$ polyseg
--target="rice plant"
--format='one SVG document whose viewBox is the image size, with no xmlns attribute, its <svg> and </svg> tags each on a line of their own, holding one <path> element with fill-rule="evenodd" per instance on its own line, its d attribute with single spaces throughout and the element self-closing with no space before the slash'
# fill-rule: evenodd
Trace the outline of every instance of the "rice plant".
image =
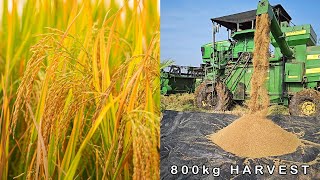
<svg viewBox="0 0 320 180">
<path fill-rule="evenodd" d="M 159 29 L 160 19 L 158 0 L 114 0 L 102 1 L 56 0 L 52 1 L 30 0 L 21 1 L 3 0 L 0 30 L 0 101 L 1 105 L 0 120 L 0 179 L 159 179 L 159 129 L 160 123 L 159 62 L 160 36 Z"/>
</svg>

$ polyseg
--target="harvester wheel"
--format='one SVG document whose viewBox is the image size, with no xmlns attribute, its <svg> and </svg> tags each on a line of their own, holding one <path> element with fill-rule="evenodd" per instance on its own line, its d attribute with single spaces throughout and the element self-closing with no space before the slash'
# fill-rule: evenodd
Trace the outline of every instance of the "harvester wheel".
<svg viewBox="0 0 320 180">
<path fill-rule="evenodd" d="M 318 91 L 311 89 L 305 89 L 295 94 L 290 101 L 289 110 L 291 115 L 302 116 L 319 116 L 320 114 L 320 94 Z"/>
<path fill-rule="evenodd" d="M 231 94 L 227 88 L 222 82 L 218 82 L 215 84 L 215 88 L 212 90 L 214 91 L 209 93 L 205 90 L 207 89 L 206 85 L 206 81 L 203 81 L 198 87 L 195 92 L 195 103 L 196 107 L 209 110 L 224 111 L 228 110 L 232 102 Z"/>
<path fill-rule="evenodd" d="M 207 81 L 204 81 L 197 87 L 194 94 L 195 98 L 195 106 L 202 109 L 210 109 L 211 104 L 212 106 L 212 101 L 214 101 L 214 99 L 212 99 L 211 93 L 206 93 L 206 87 Z"/>
<path fill-rule="evenodd" d="M 218 98 L 217 103 L 215 107 L 215 110 L 220 111 L 224 111 L 229 110 L 230 106 L 232 103 L 232 95 L 228 89 L 225 84 L 219 81 L 218 83 L 217 81 L 215 88 L 217 95 Z"/>
</svg>

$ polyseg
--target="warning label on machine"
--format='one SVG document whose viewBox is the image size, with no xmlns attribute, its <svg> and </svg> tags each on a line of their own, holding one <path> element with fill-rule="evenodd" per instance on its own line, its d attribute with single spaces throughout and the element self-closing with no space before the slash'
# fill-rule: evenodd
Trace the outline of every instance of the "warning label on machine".
<svg viewBox="0 0 320 180">
<path fill-rule="evenodd" d="M 309 69 L 306 69 L 306 74 L 319 73 L 320 73 L 320 68 L 313 68 Z"/>
<path fill-rule="evenodd" d="M 306 34 L 307 31 L 305 30 L 301 30 L 297 31 L 285 32 L 285 35 L 288 36 L 292 36 L 297 35 Z"/>
<path fill-rule="evenodd" d="M 311 60 L 320 59 L 320 54 L 316 54 L 312 55 L 307 55 L 307 60 Z"/>
</svg>

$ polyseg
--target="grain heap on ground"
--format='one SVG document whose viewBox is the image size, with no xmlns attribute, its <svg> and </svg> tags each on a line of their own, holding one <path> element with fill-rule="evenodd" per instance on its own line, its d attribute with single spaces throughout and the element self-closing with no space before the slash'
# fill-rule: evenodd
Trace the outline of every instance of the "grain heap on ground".
<svg viewBox="0 0 320 180">
<path fill-rule="evenodd" d="M 297 136 L 282 129 L 282 128 L 266 118 L 266 114 L 269 103 L 269 99 L 267 90 L 265 86 L 265 81 L 268 75 L 269 62 L 270 24 L 268 14 L 263 14 L 256 17 L 256 29 L 254 38 L 255 48 L 253 58 L 253 73 L 251 81 L 251 98 L 249 104 L 250 113 L 236 120 L 228 126 L 209 136 L 212 141 L 223 149 L 236 155 L 242 157 L 246 157 L 257 158 L 271 156 L 277 156 L 287 154 L 294 152 L 301 143 Z"/>
</svg>

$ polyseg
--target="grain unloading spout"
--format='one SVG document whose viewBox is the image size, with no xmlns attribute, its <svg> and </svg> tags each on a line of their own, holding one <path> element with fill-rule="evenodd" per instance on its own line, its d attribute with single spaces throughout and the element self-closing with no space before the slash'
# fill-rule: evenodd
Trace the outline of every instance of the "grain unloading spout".
<svg viewBox="0 0 320 180">
<path fill-rule="evenodd" d="M 285 35 L 281 30 L 280 26 L 275 15 L 273 11 L 273 9 L 268 0 L 263 0 L 259 1 L 256 13 L 256 15 L 268 14 L 271 22 L 270 25 L 270 30 L 273 36 L 280 48 L 281 52 L 285 57 L 289 58 L 293 58 L 293 51 L 289 46 L 285 39 Z"/>
</svg>

